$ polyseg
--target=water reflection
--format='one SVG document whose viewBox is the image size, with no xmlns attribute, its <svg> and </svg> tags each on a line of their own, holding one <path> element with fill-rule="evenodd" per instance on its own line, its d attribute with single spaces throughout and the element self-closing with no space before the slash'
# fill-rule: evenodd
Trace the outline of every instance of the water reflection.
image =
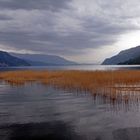
<svg viewBox="0 0 140 140">
<path fill-rule="evenodd" d="M 1 66 L 0 71 L 8 71 L 23 70 L 138 70 L 140 69 L 140 65 L 65 65 L 67 66 L 63 65 L 58 65 L 60 66 L 29 66 L 31 67 L 27 66 L 29 67 L 23 66 L 25 67 L 2 67 Z"/>
<path fill-rule="evenodd" d="M 1 126 L 0 129 L 0 139 L 3 140 L 79 140 L 77 139 L 81 140 L 83 138 L 77 135 L 73 128 L 73 127 L 66 123 L 59 121 L 55 121 L 53 122 L 42 123 L 38 123 L 20 124 L 9 125 Z"/>
<path fill-rule="evenodd" d="M 139 100 L 132 100 L 125 102 L 118 100 L 111 101 L 110 99 L 103 96 L 99 96 L 98 94 L 92 96 L 87 92 L 72 92 L 55 89 L 51 87 L 47 87 L 40 84 L 29 84 L 22 86 L 11 86 L 1 82 L 0 91 L 0 140 L 54 140 L 90 140 L 123 140 L 128 139 L 135 140 L 139 139 L 140 135 L 139 131 L 140 123 L 140 118 L 139 120 L 140 112 L 140 107 Z"/>
<path fill-rule="evenodd" d="M 139 90 L 133 91 L 129 90 L 129 89 L 124 92 L 125 91 L 119 91 L 118 93 L 118 89 L 115 89 L 115 93 L 110 92 L 110 89 L 109 92 L 105 92 L 100 90 L 100 91 L 96 93 L 92 93 L 89 91 L 82 90 L 78 89 L 77 90 L 73 89 L 67 89 L 66 87 L 65 91 L 63 88 L 55 87 L 53 87 L 54 89 L 58 91 L 62 91 L 68 93 L 70 92 L 71 93 L 75 96 L 80 97 L 87 98 L 91 99 L 93 104 L 95 105 L 99 105 L 101 104 L 106 106 L 107 110 L 108 111 L 117 112 L 122 110 L 127 112 L 128 111 L 134 110 L 138 111 L 140 103 L 140 92 Z M 52 87 L 51 85 L 50 87 Z"/>
<path fill-rule="evenodd" d="M 92 101 L 93 99 L 94 104 L 98 105 L 99 104 L 103 104 L 108 105 L 107 110 L 109 110 L 115 112 L 122 111 L 120 110 L 126 111 L 130 111 L 134 109 L 137 110 L 139 109 L 140 100 L 139 95 L 140 97 L 140 93 L 135 94 L 131 93 L 133 94 L 131 95 L 132 94 L 128 95 L 132 97 L 129 97 L 129 100 L 124 100 L 124 98 L 121 94 L 119 97 L 119 98 L 112 99 L 112 98 L 105 96 L 101 94 L 95 94 L 91 95 L 92 97 Z M 89 92 L 88 94 L 90 94 Z"/>
<path fill-rule="evenodd" d="M 140 128 L 126 128 L 124 129 L 120 129 L 113 132 L 114 140 L 140 140 Z"/>
<path fill-rule="evenodd" d="M 82 135 L 78 134 L 75 130 L 70 124 L 59 121 L 55 121 L 53 122 L 37 123 L 21 124 L 17 124 L 0 126 L 0 139 L 3 140 L 139 140 L 140 138 L 140 128 L 132 128 L 118 129 L 114 131 L 110 132 L 108 131 L 98 132 L 94 132 L 90 133 L 87 135 Z"/>
</svg>

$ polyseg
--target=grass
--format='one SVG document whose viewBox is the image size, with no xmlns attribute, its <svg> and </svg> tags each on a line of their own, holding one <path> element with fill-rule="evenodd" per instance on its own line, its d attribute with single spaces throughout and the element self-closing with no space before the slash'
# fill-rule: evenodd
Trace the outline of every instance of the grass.
<svg viewBox="0 0 140 140">
<path fill-rule="evenodd" d="M 71 70 L 67 71 L 18 71 L 4 72 L 0 72 L 0 79 L 12 85 L 23 85 L 29 82 L 39 82 L 46 85 L 51 85 L 58 88 L 63 88 L 61 89 L 68 90 L 83 91 L 90 92 L 92 95 L 97 96 L 95 95 L 100 95 L 104 97 L 109 98 L 112 100 L 116 100 L 120 98 L 124 100 L 128 100 L 133 97 L 133 95 L 140 93 L 140 71 L 138 70 L 130 71 L 132 70 L 126 70 L 106 71 L 74 71 Z"/>
</svg>

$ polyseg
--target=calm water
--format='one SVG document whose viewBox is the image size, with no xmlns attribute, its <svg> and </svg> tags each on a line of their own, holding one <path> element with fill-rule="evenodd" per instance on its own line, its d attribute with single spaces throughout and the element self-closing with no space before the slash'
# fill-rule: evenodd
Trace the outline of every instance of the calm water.
<svg viewBox="0 0 140 140">
<path fill-rule="evenodd" d="M 4 71 L 19 70 L 115 70 L 124 69 L 128 69 L 133 70 L 140 69 L 140 65 L 132 65 L 134 66 L 126 65 L 71 65 L 67 66 L 37 66 L 31 67 L 33 66 L 29 67 L 8 67 L 10 68 L 6 67 L 8 68 L 3 67 L 5 68 L 0 68 L 0 71 Z"/>
<path fill-rule="evenodd" d="M 83 93 L 72 93 L 67 91 L 63 91 L 57 90 L 51 87 L 47 87 L 39 84 L 30 84 L 23 86 L 15 87 L 8 85 L 5 83 L 0 83 L 0 140 L 140 140 L 140 106 L 138 102 L 132 103 L 122 103 L 122 102 L 114 104 L 109 101 L 104 99 L 100 97 L 92 97 L 91 95 Z"/>
<path fill-rule="evenodd" d="M 66 91 L 58 90 L 51 87 L 44 86 L 40 84 L 30 84 L 22 86 L 11 86 L 5 83 L 1 82 L 0 85 L 0 140 L 140 140 L 140 105 L 139 101 L 129 102 L 115 102 L 115 103 L 101 97 L 94 97 L 89 94 L 85 93 L 77 93 Z M 42 67 L 6 68 L 2 68 L 1 71 L 8 70 L 13 70 L 34 69 L 41 70 L 48 69 L 50 70 L 63 69 L 94 70 L 103 70 L 126 69 L 140 69 L 140 66 L 120 66 L 105 66 L 89 65 L 83 66 L 76 66 Z"/>
</svg>

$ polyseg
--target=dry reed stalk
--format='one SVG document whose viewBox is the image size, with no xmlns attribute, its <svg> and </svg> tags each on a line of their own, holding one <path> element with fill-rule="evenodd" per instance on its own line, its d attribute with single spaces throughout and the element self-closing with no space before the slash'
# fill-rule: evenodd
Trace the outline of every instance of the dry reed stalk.
<svg viewBox="0 0 140 140">
<path fill-rule="evenodd" d="M 121 95 L 124 99 L 125 100 L 129 99 L 129 94 L 132 93 L 140 93 L 140 71 L 138 70 L 130 71 L 132 70 L 126 70 L 106 71 L 78 71 L 71 70 L 67 71 L 18 71 L 4 72 L 0 72 L 0 79 L 5 81 L 12 85 L 20 85 L 24 84 L 28 82 L 33 82 L 37 81 L 47 85 L 52 85 L 59 88 L 70 90 L 83 91 L 87 91 L 95 95 L 102 95 L 102 96 L 111 98 L 112 100 L 116 100 Z"/>
</svg>

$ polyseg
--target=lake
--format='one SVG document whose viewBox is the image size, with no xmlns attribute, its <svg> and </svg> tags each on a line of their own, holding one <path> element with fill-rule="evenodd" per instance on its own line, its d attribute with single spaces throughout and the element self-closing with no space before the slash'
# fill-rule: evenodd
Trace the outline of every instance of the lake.
<svg viewBox="0 0 140 140">
<path fill-rule="evenodd" d="M 140 101 L 130 102 L 124 102 L 120 101 L 116 102 L 111 102 L 105 98 L 96 96 L 96 97 L 84 92 L 79 93 L 61 90 L 59 90 L 50 86 L 46 86 L 36 83 L 32 83 L 21 86 L 11 86 L 4 82 L 0 82 L 0 140 L 140 140 Z M 6 70 L 19 70 L 28 69 L 43 70 L 47 69 L 52 70 L 62 69 L 91 70 L 104 70 L 127 69 L 139 69 L 139 66 L 110 66 L 97 66 L 87 65 L 85 66 L 71 66 L 63 67 L 65 66 L 53 67 L 37 67 L 4 68 L 0 69 L 3 71 Z"/>
<path fill-rule="evenodd" d="M 135 70 L 140 69 L 140 65 L 69 65 L 65 66 L 61 65 L 63 66 L 59 65 L 61 66 L 30 66 L 24 67 L 26 66 L 22 67 L 2 67 L 1 66 L 0 71 L 4 71 L 19 70 L 117 70 L 124 69 Z"/>
</svg>

